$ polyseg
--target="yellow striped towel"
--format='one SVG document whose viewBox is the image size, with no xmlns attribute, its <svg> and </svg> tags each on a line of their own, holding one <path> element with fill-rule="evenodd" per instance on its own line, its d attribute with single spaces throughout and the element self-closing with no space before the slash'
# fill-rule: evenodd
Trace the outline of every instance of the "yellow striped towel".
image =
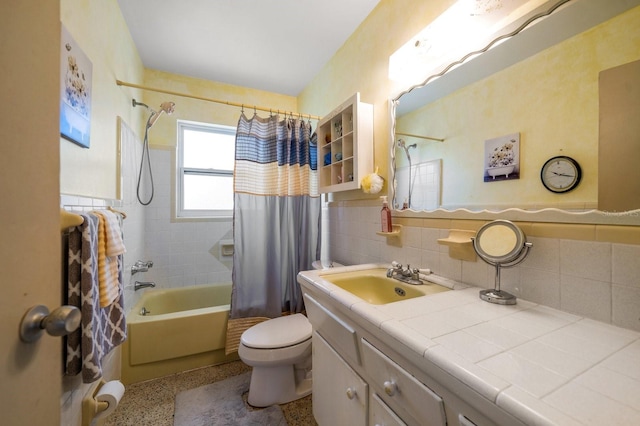
<svg viewBox="0 0 640 426">
<path fill-rule="evenodd" d="M 93 212 L 98 218 L 98 253 L 99 297 L 101 307 L 107 307 L 117 299 L 120 289 L 118 265 L 118 256 L 126 251 L 122 240 L 119 222 L 114 213 L 109 211 L 102 210 Z"/>
</svg>

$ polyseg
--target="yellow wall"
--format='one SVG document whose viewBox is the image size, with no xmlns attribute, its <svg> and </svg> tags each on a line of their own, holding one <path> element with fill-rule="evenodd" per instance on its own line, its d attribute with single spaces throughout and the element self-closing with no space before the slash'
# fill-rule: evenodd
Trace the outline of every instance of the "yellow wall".
<svg viewBox="0 0 640 426">
<path fill-rule="evenodd" d="M 598 124 L 599 120 L 598 79 L 600 71 L 640 59 L 640 6 L 532 57 L 402 117 L 396 127 L 406 133 L 435 135 L 446 138 L 445 143 L 419 143 L 416 157 L 423 160 L 443 158 L 442 203 L 446 206 L 496 205 L 509 206 L 562 206 L 578 208 L 596 208 L 598 196 Z M 520 131 L 520 179 L 486 184 L 482 181 L 484 158 L 484 140 Z M 540 169 L 546 160 L 557 155 L 569 155 L 579 162 L 583 171 L 583 180 L 575 190 L 561 195 L 553 194 L 545 189 L 540 182 Z"/>
<path fill-rule="evenodd" d="M 118 87 L 115 82 L 118 79 L 140 84 L 143 78 L 143 66 L 116 0 L 91 1 L 71 0 L 60 0 L 60 11 L 62 23 L 92 63 L 92 100 L 90 148 L 85 149 L 60 137 L 61 172 L 60 177 L 61 192 L 71 194 L 102 198 L 116 198 L 117 132 L 117 116 L 121 116 L 129 125 L 136 129 L 139 125 L 141 114 L 133 111 L 131 104 L 131 97 L 138 97 L 139 92 L 133 89 Z"/>
<path fill-rule="evenodd" d="M 388 80 L 388 61 L 391 54 L 454 3 L 454 0 L 382 0 L 355 32 L 323 68 L 320 72 L 298 97 L 298 106 L 302 112 L 323 116 L 356 92 L 361 92 L 361 101 L 374 104 L 374 161 L 379 170 L 379 174 L 386 178 L 388 174 L 389 155 L 388 142 L 390 138 L 389 100 L 406 87 Z M 367 197 L 359 190 L 333 194 L 335 200 Z"/>
<path fill-rule="evenodd" d="M 268 92 L 158 71 L 146 69 L 144 73 L 144 86 L 158 88 L 169 91 L 235 103 L 265 107 L 274 108 L 274 113 L 278 108 L 282 111 L 297 111 L 297 103 L 295 97 Z M 139 100 L 157 110 L 161 102 L 172 101 L 176 103 L 175 112 L 169 116 L 163 115 L 152 128 L 149 133 L 149 144 L 153 147 L 176 147 L 176 120 L 184 120 L 220 124 L 236 127 L 241 112 L 240 108 L 222 104 L 150 91 L 145 91 Z M 254 111 L 248 106 L 244 111 L 247 117 L 253 116 Z M 140 128 L 141 136 L 149 113 L 145 110 L 145 119 Z M 262 117 L 268 116 L 268 112 L 257 112 Z"/>
<path fill-rule="evenodd" d="M 546 192 L 539 181 L 539 170 L 545 159 L 558 154 L 563 147 L 563 153 L 573 155 L 585 166 L 584 181 L 573 193 L 565 194 L 565 200 L 597 201 L 597 162 L 598 114 L 597 105 L 584 106 L 585 100 L 578 109 L 567 101 L 577 97 L 582 100 L 597 98 L 597 71 L 637 59 L 639 46 L 637 25 L 640 8 L 636 8 L 597 30 L 590 30 L 585 35 L 567 42 L 561 47 L 550 49 L 502 74 L 494 76 L 451 95 L 429 107 L 429 135 L 444 135 L 447 139 L 441 149 L 465 154 L 466 159 L 455 158 L 468 164 L 459 178 L 454 176 L 447 164 L 443 166 L 445 184 L 465 186 L 474 181 L 473 191 L 477 193 L 480 186 L 484 191 L 474 201 L 486 201 L 489 191 L 494 195 L 496 186 L 511 186 L 499 194 L 494 202 L 505 202 L 516 193 L 528 192 L 533 198 L 543 197 L 545 202 L 554 195 Z M 299 96 L 299 109 L 322 116 L 356 91 L 361 92 L 362 101 L 374 104 L 374 130 L 375 162 L 384 178 L 388 177 L 390 126 L 388 101 L 407 87 L 388 80 L 388 61 L 390 55 L 452 4 L 453 0 L 424 1 L 420 0 L 383 0 Z M 526 160 L 521 180 L 482 185 L 482 166 L 476 166 L 483 157 L 484 140 L 514 132 L 521 132 L 521 158 Z M 561 65 L 564 72 L 555 75 L 547 88 L 538 83 L 523 96 L 519 93 L 528 88 L 515 76 L 524 69 L 541 80 L 548 77 L 548 61 L 556 61 L 564 54 L 569 54 L 572 62 Z M 445 188 L 443 192 L 444 201 L 451 204 L 469 204 L 472 192 L 466 192 L 458 198 Z M 500 116 L 499 105 L 493 99 L 510 99 L 517 85 L 518 98 L 513 101 L 506 117 Z M 581 56 L 571 52 L 571 46 L 583 39 L 590 44 L 589 55 Z M 360 190 L 334 194 L 335 201 L 365 198 Z M 481 114 L 460 114 L 468 109 L 468 102 L 482 103 Z M 556 101 L 551 111 L 548 104 L 538 105 L 536 99 L 541 94 Z M 607 52 L 598 36 L 607 39 L 606 43 L 616 45 L 616 52 Z M 540 144 L 548 145 L 549 141 L 556 143 L 541 150 Z M 542 126 L 551 118 L 551 125 Z M 485 103 L 489 93 L 492 101 Z M 574 79 L 576 72 L 580 79 Z"/>
</svg>

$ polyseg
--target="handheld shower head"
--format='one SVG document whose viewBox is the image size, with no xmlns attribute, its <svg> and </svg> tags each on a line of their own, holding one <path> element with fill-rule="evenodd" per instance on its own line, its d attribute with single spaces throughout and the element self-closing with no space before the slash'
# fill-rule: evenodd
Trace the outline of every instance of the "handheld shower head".
<svg viewBox="0 0 640 426">
<path fill-rule="evenodd" d="M 156 111 L 152 110 L 152 113 L 148 120 L 147 129 L 149 129 L 152 127 L 163 112 L 167 114 L 167 115 L 171 115 L 175 110 L 175 103 L 167 101 L 168 102 L 163 102 L 160 106 L 160 110 Z"/>
</svg>

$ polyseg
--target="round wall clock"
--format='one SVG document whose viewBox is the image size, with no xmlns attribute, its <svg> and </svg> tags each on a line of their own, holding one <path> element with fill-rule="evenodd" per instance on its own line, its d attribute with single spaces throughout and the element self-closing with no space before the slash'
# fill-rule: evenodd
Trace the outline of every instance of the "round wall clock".
<svg viewBox="0 0 640 426">
<path fill-rule="evenodd" d="M 541 170 L 541 179 L 544 186 L 550 191 L 557 193 L 565 193 L 575 188 L 580 182 L 582 175 L 580 165 L 572 158 L 565 156 L 556 156 L 548 160 L 543 166 Z"/>
</svg>

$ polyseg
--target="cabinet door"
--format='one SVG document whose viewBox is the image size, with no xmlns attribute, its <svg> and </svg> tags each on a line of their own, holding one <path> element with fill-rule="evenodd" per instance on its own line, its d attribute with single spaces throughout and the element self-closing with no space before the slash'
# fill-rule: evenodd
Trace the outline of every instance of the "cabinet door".
<svg viewBox="0 0 640 426">
<path fill-rule="evenodd" d="M 370 420 L 369 422 L 370 426 L 408 426 L 372 391 L 369 403 L 370 407 Z"/>
<path fill-rule="evenodd" d="M 320 426 L 348 425 L 353 426 L 366 425 L 368 401 L 368 386 L 318 333 L 314 331 L 312 339 L 313 357 L 313 387 L 312 400 L 314 417 Z"/>
</svg>

